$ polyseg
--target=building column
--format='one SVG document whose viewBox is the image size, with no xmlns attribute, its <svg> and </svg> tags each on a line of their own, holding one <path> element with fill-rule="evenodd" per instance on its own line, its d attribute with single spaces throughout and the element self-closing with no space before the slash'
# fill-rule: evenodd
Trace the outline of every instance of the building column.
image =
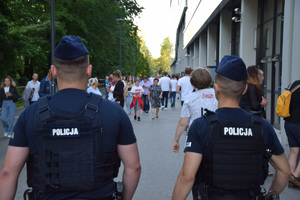
<svg viewBox="0 0 300 200">
<path fill-rule="evenodd" d="M 207 38 L 207 66 L 216 66 L 216 60 L 217 42 L 217 26 L 214 24 L 210 24 L 208 25 Z"/>
<path fill-rule="evenodd" d="M 199 42 L 199 66 L 203 67 L 207 67 L 207 35 L 208 34 L 204 33 L 200 35 Z"/>
<path fill-rule="evenodd" d="M 243 60 L 245 62 L 246 66 L 252 65 L 256 63 L 256 50 L 254 49 L 254 45 L 257 41 L 254 41 L 254 34 L 257 27 L 258 5 L 258 0 L 241 0 L 241 16 L 240 43 L 240 56 Z"/>
<path fill-rule="evenodd" d="M 199 67 L 199 43 L 197 39 L 194 41 L 194 69 Z"/>
<path fill-rule="evenodd" d="M 219 44 L 219 61 L 226 55 L 230 55 L 231 53 L 231 42 L 232 26 L 232 22 L 231 17 L 232 19 L 232 14 L 230 10 L 222 10 L 220 14 L 220 25 Z"/>
</svg>

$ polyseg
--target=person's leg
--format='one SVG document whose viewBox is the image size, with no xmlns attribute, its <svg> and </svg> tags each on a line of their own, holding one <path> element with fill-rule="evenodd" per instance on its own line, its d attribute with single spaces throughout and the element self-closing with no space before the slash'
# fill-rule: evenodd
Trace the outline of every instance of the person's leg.
<svg viewBox="0 0 300 200">
<path fill-rule="evenodd" d="M 172 96 L 173 108 L 175 108 L 176 96 L 176 92 L 172 92 Z"/>
<path fill-rule="evenodd" d="M 144 109 L 146 112 L 147 114 L 149 110 L 149 106 L 148 95 L 144 95 L 144 100 L 143 98 L 144 105 Z"/>
<path fill-rule="evenodd" d="M 184 102 L 185 101 L 181 101 L 181 106 L 183 106 Z"/>
<path fill-rule="evenodd" d="M 8 136 L 11 136 L 13 132 L 14 124 L 15 115 L 16 107 L 16 103 L 12 102 L 14 101 L 9 101 L 9 115 L 8 113 L 9 120 L 8 125 L 9 125 L 7 133 L 8 133 Z"/>
<path fill-rule="evenodd" d="M 158 106 L 156 109 L 156 118 L 158 118 L 159 108 Z"/>
<path fill-rule="evenodd" d="M 7 133 L 9 125 L 8 122 L 8 106 L 7 101 L 3 101 L 2 105 L 1 114 L 1 120 L 6 133 Z"/>
<path fill-rule="evenodd" d="M 164 92 L 165 94 L 164 90 L 162 96 L 161 100 L 162 108 L 164 108 Z"/>
<path fill-rule="evenodd" d="M 152 118 L 153 120 L 155 116 L 154 117 L 155 108 L 151 108 Z"/>
<path fill-rule="evenodd" d="M 168 106 L 168 96 L 169 92 L 167 90 L 166 92 L 164 92 L 165 101 L 165 105 L 164 105 L 166 109 Z"/>
<path fill-rule="evenodd" d="M 291 171 L 292 175 L 295 171 L 297 166 L 297 160 L 299 153 L 300 148 L 298 147 L 291 147 L 290 149 L 290 153 L 288 157 L 288 161 Z"/>
</svg>

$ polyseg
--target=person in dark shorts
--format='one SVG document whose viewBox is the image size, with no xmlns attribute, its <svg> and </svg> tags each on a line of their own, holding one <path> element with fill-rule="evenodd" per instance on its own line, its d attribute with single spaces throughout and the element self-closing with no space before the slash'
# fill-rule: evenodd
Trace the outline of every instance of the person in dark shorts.
<svg viewBox="0 0 300 200">
<path fill-rule="evenodd" d="M 289 182 L 289 186 L 294 187 L 300 187 L 300 162 L 297 163 L 300 150 L 300 80 L 295 80 L 297 81 L 294 81 L 290 88 L 294 88 L 296 89 L 292 94 L 290 104 L 290 117 L 283 119 L 285 120 L 285 124 L 284 125 L 287 136 L 290 149 L 290 153 L 288 157 L 289 167 L 290 165 L 291 173 Z"/>
</svg>

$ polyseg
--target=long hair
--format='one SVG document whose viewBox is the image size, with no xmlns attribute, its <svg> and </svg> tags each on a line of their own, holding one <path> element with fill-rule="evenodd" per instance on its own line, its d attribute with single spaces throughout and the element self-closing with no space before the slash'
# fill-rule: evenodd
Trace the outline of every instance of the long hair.
<svg viewBox="0 0 300 200">
<path fill-rule="evenodd" d="M 1 86 L 1 88 L 7 87 L 6 86 L 4 82 L 7 77 L 10 81 L 11 83 L 11 86 L 15 86 L 15 82 L 12 80 L 10 76 L 5 76 L 3 79 Z"/>
<path fill-rule="evenodd" d="M 258 77 L 259 70 L 261 70 L 259 66 L 255 65 L 252 65 L 247 68 L 247 72 L 248 76 L 247 83 L 255 85 L 257 88 L 260 96 L 264 95 L 263 94 L 261 88 L 261 86 L 259 82 Z"/>
</svg>

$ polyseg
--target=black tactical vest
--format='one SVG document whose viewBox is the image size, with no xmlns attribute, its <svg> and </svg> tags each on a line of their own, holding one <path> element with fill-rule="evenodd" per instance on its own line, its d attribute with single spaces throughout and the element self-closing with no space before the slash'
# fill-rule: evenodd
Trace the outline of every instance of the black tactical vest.
<svg viewBox="0 0 300 200">
<path fill-rule="evenodd" d="M 235 123 L 230 121 L 226 122 L 220 122 L 215 114 L 216 113 L 208 112 L 205 116 L 210 126 L 210 140 L 206 147 L 209 148 L 209 155 L 204 155 L 202 163 L 199 170 L 200 182 L 204 182 L 210 186 L 210 187 L 217 188 L 224 190 L 249 190 L 256 189 L 265 182 L 268 172 L 268 159 L 262 134 L 261 117 L 255 115 L 251 115 L 253 120 L 248 123 Z"/>
<path fill-rule="evenodd" d="M 102 97 L 94 94 L 89 94 L 89 100 L 82 112 L 71 116 L 66 116 L 56 115 L 51 109 L 48 104 L 49 97 L 43 97 L 38 100 L 38 110 L 35 119 L 35 129 L 36 151 L 31 154 L 28 164 L 28 185 L 41 192 L 55 192 L 79 190 L 90 190 L 99 188 L 113 180 L 114 167 L 116 159 L 116 153 L 105 153 L 101 152 L 102 132 L 101 119 L 99 113 L 99 108 Z"/>
</svg>

